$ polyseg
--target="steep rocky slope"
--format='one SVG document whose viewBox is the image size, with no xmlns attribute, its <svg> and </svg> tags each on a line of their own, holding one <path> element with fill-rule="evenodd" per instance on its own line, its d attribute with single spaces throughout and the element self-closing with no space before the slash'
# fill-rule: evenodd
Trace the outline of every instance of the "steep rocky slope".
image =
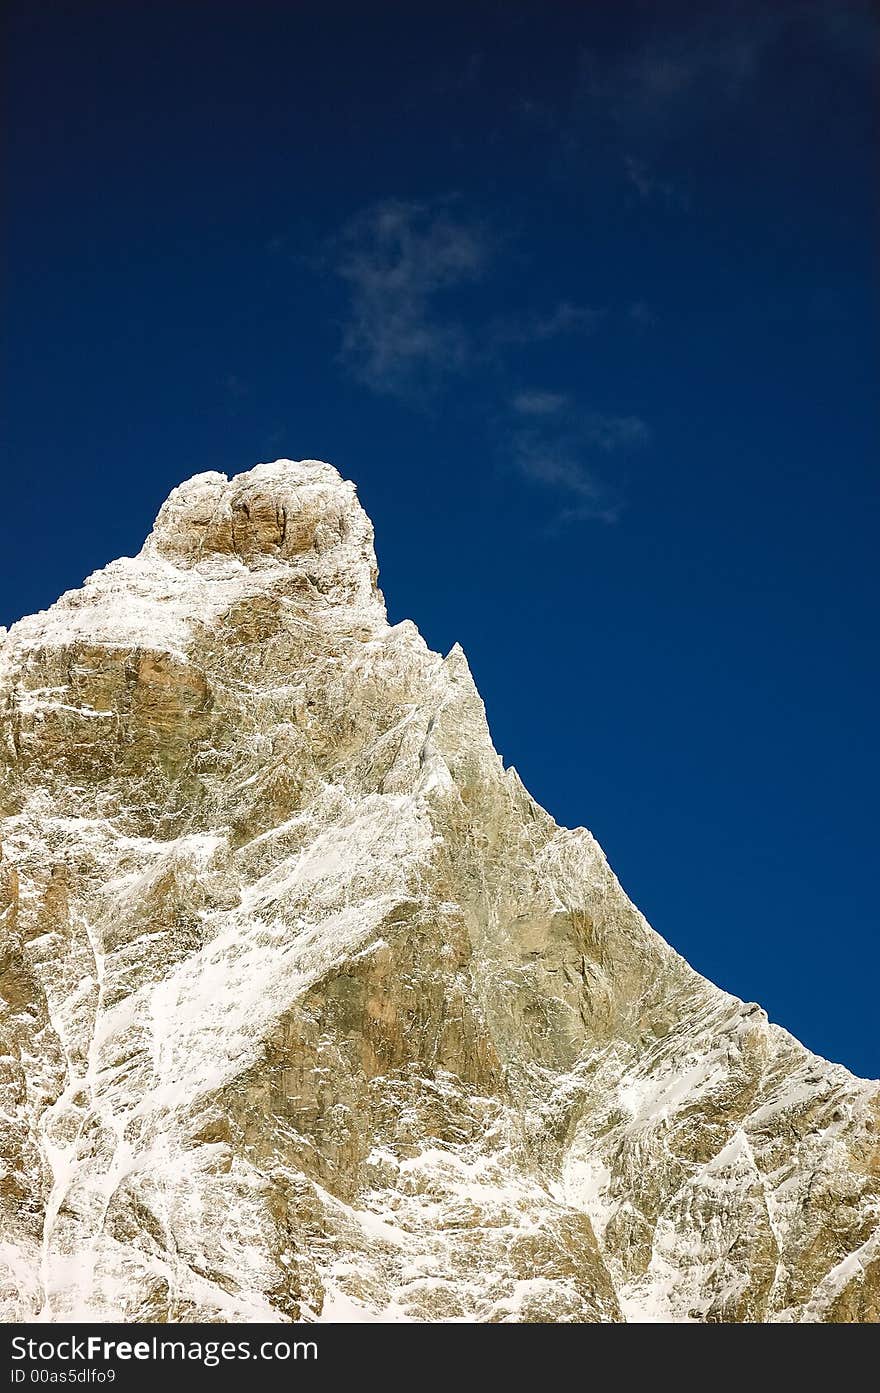
<svg viewBox="0 0 880 1393">
<path fill-rule="evenodd" d="M 234 478 L 202 473 L 172 493 L 139 557 L 116 561 L 52 607 L 0 634 L 2 749 L 0 899 L 2 1150 L 0 1289 L 4 1319 L 621 1321 L 867 1321 L 880 1319 L 880 1094 L 695 974 L 628 901 L 589 832 L 559 829 L 494 753 L 482 705 L 461 650 L 434 655 L 410 622 L 389 626 L 378 587 L 371 528 L 352 487 L 325 463 L 278 461 Z"/>
</svg>

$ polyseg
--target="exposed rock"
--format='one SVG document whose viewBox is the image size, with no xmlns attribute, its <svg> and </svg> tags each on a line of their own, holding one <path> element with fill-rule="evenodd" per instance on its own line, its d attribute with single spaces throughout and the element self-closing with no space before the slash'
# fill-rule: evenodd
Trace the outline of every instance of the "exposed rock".
<svg viewBox="0 0 880 1393">
<path fill-rule="evenodd" d="M 47 611 L 13 625 L 1 646 L 0 1099 L 4 1129 L 0 1298 L 5 1319 L 622 1321 L 873 1321 L 880 1311 L 880 1089 L 812 1055 L 759 1011 L 710 986 L 655 934 L 626 897 L 589 832 L 560 830 L 498 758 L 462 651 L 433 655 L 411 623 L 387 624 L 368 523 L 352 487 L 325 463 L 278 461 L 232 479 L 204 473 L 173 491 L 139 557 L 114 562 Z"/>
</svg>

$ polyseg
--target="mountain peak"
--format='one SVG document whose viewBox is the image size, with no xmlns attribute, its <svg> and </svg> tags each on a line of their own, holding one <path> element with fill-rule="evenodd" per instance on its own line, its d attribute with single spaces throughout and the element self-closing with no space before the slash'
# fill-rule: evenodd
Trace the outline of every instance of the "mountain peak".
<svg viewBox="0 0 880 1393">
<path fill-rule="evenodd" d="M 343 548 L 349 565 L 375 564 L 372 527 L 358 501 L 354 484 L 343 479 L 335 467 L 321 461 L 280 459 L 270 463 L 262 463 L 231 478 L 213 471 L 197 474 L 175 488 L 161 508 L 145 548 L 182 565 L 195 565 L 212 556 L 234 556 L 253 569 L 270 561 L 295 561 L 310 553 L 320 555 Z"/>
<path fill-rule="evenodd" d="M 383 598 L 379 589 L 372 523 L 359 503 L 354 483 L 343 479 L 333 466 L 319 461 L 278 459 L 231 477 L 216 471 L 198 473 L 174 488 L 160 509 L 151 532 L 137 556 L 117 559 L 87 578 L 81 589 L 66 592 L 54 605 L 11 626 L 2 652 L 7 662 L 15 652 L 43 645 L 69 646 L 71 642 L 143 647 L 184 654 L 194 627 L 222 628 L 222 619 L 239 604 L 305 605 L 333 614 L 333 624 L 365 633 L 386 622 Z"/>
<path fill-rule="evenodd" d="M 441 659 L 408 621 L 389 626 L 377 587 L 372 527 L 351 485 L 326 463 L 278 460 L 236 476 L 200 473 L 171 492 L 140 554 L 112 562 L 50 608 L 13 626 L 0 652 L 0 1117 L 5 1175 L 0 1194 L 0 1309 L 8 1320 L 100 1320 L 865 1321 L 880 1318 L 880 1094 L 699 976 L 652 929 L 628 899 L 590 833 L 560 829 L 495 753 L 481 699 L 460 646 Z"/>
</svg>

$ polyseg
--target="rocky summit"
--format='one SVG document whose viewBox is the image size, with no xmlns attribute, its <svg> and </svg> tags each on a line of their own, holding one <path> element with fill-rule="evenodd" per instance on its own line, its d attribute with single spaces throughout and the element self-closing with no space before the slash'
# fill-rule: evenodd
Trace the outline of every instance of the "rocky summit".
<svg viewBox="0 0 880 1393">
<path fill-rule="evenodd" d="M 203 472 L 172 492 L 139 556 L 115 561 L 45 611 L 0 631 L 0 952 L 2 1172 L 0 1207 L 0 1296 L 6 1321 L 866 1322 L 880 1320 L 880 1088 L 814 1056 L 763 1013 L 709 984 L 657 935 L 626 896 L 589 831 L 560 829 L 497 755 L 463 651 L 431 653 L 411 622 L 389 625 L 378 583 L 372 529 L 351 485 L 326 463 L 279 460 L 233 478 Z"/>
</svg>

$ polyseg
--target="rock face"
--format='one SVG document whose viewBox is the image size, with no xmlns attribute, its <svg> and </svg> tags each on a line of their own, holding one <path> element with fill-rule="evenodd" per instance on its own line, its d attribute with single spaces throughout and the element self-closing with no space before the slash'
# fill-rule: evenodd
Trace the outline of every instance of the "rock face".
<svg viewBox="0 0 880 1393">
<path fill-rule="evenodd" d="M 880 1090 L 813 1056 L 763 1014 L 708 984 L 656 935 L 626 897 L 589 832 L 560 829 L 497 756 L 463 652 L 432 654 L 410 622 L 389 626 L 378 587 L 371 528 L 351 486 L 325 463 L 278 461 L 232 479 L 204 473 L 173 491 L 139 557 L 119 560 L 4 636 L 0 657 L 0 970 L 2 1121 L 0 1296 L 5 1320 L 871 1321 L 880 1318 Z"/>
</svg>

